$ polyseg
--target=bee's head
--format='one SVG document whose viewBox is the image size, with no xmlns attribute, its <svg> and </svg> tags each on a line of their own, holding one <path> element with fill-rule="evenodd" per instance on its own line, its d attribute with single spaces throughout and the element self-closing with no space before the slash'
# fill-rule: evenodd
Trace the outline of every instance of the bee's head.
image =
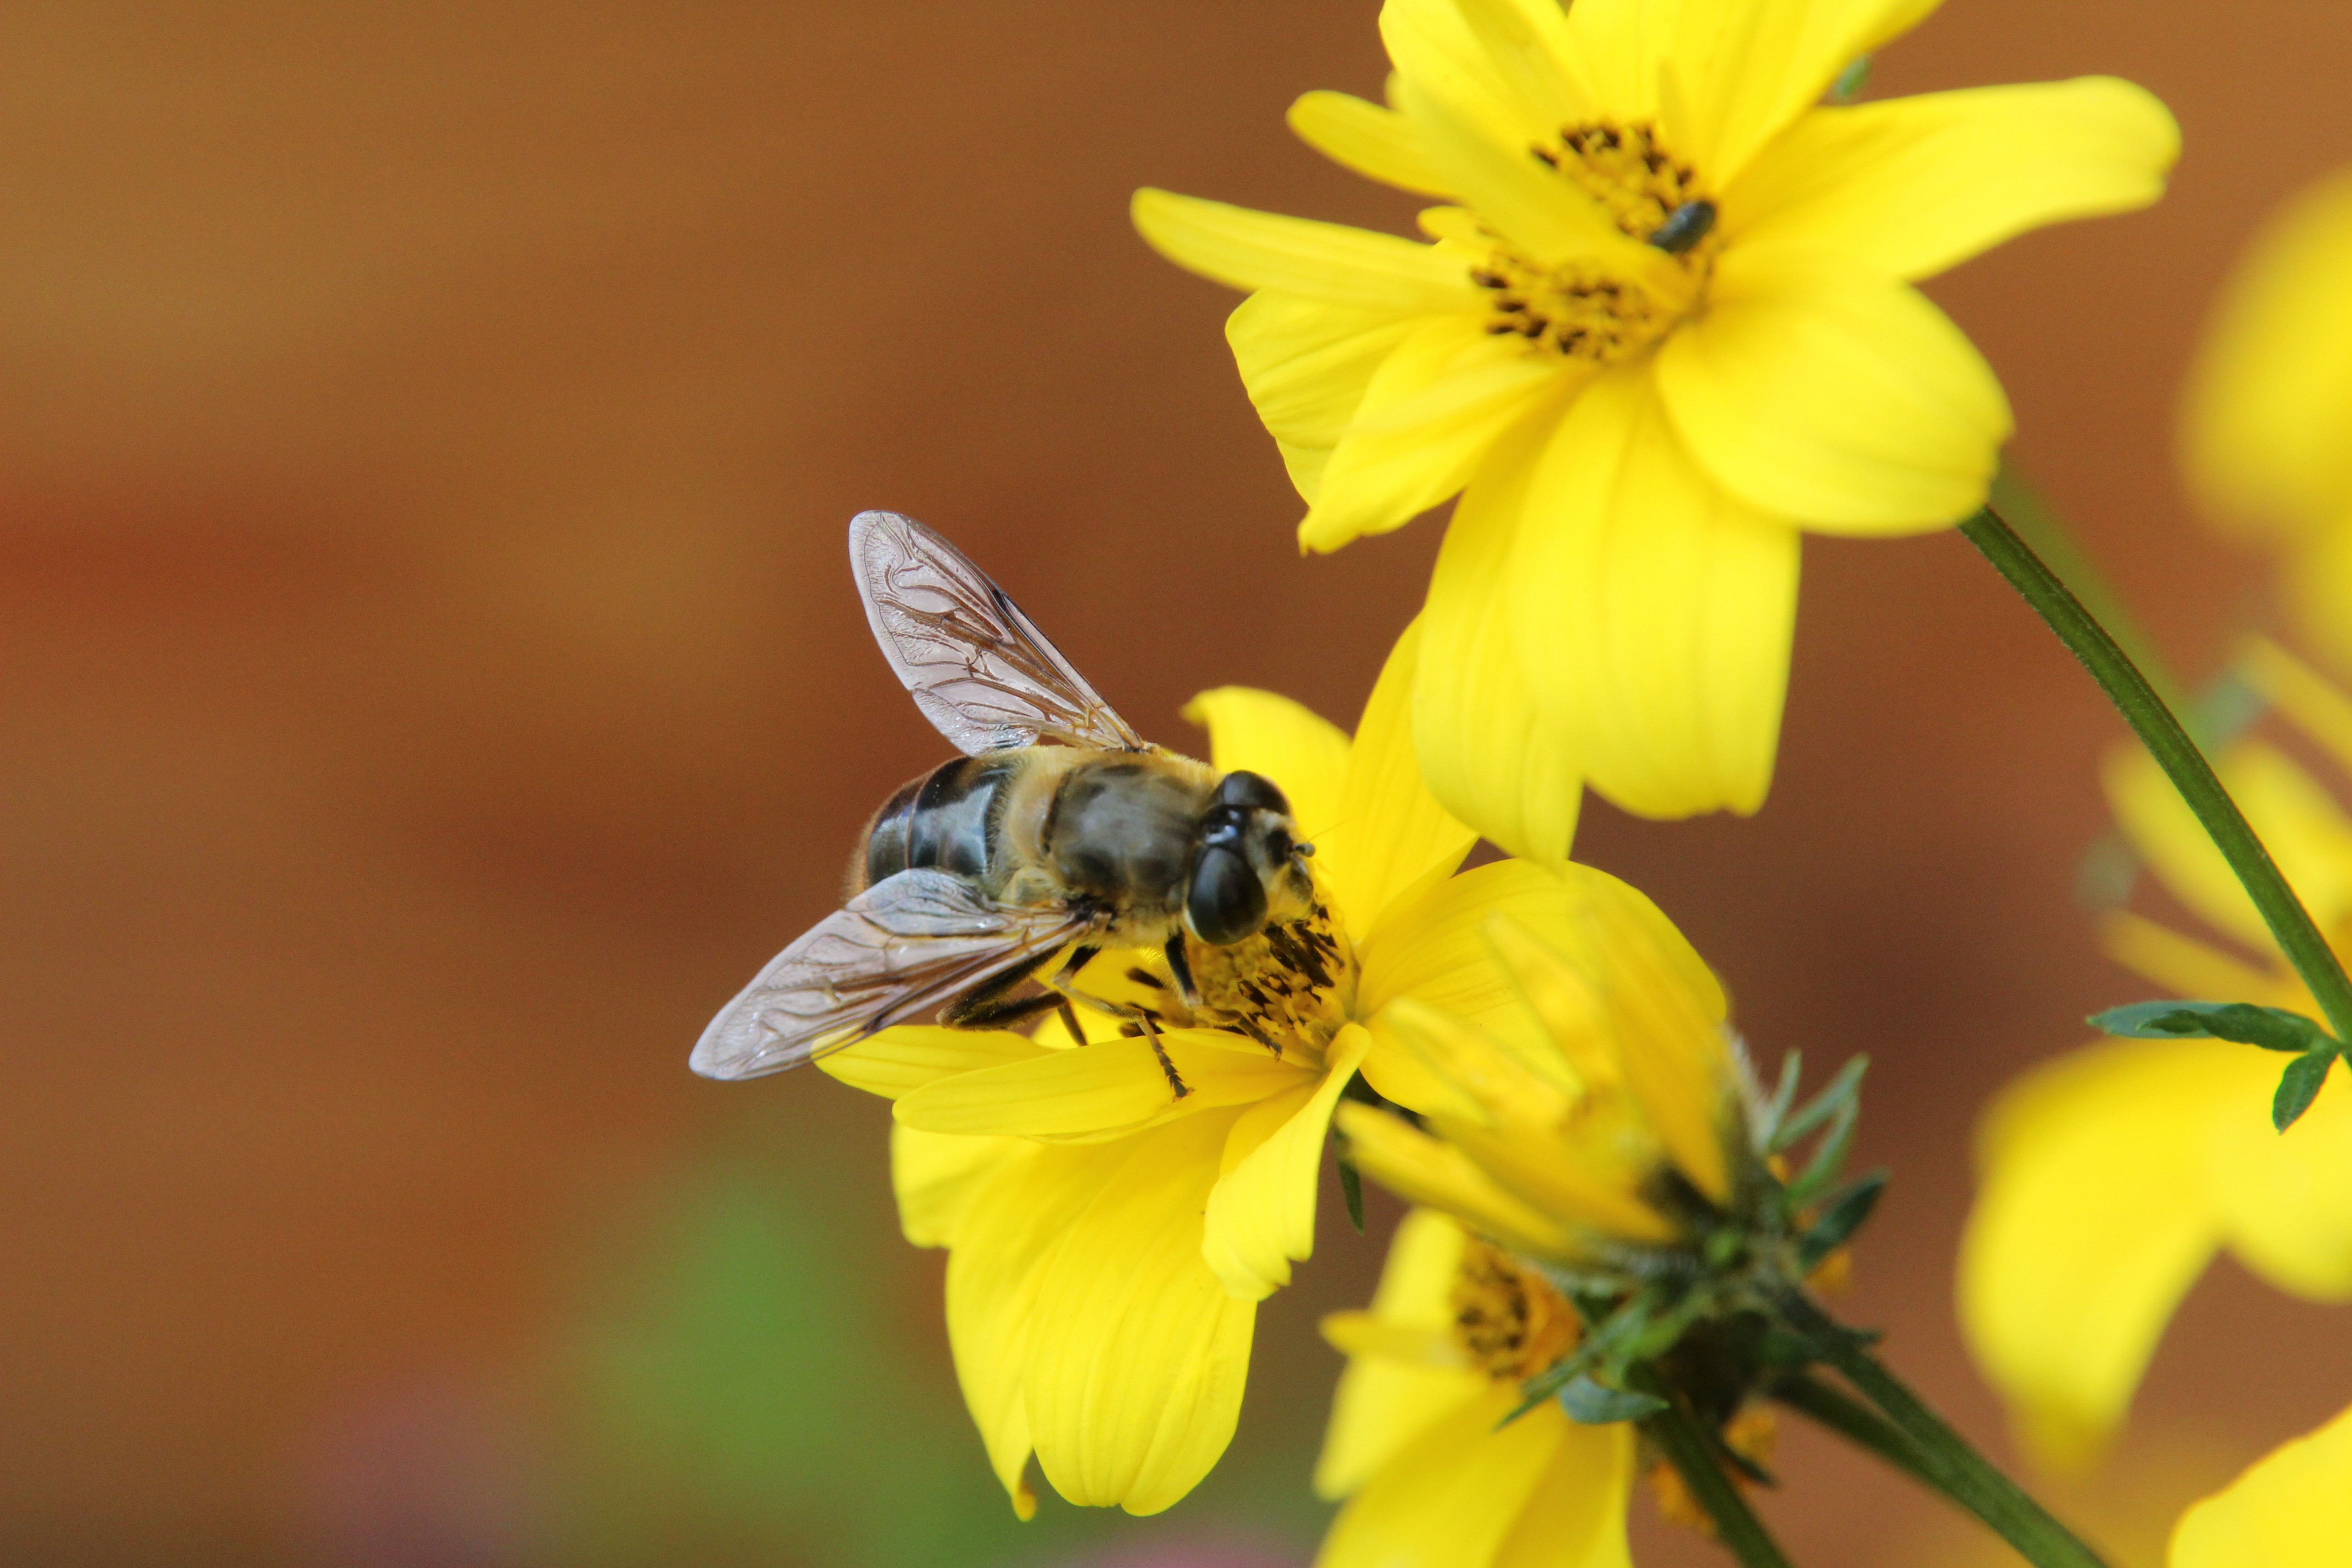
<svg viewBox="0 0 2352 1568">
<path fill-rule="evenodd" d="M 1314 847 L 1299 841 L 1286 798 L 1271 781 L 1255 773 L 1237 771 L 1222 779 L 1202 820 L 1186 891 L 1184 921 L 1192 935 L 1210 944 L 1227 945 L 1255 935 L 1273 918 L 1284 918 L 1303 908 L 1311 896 L 1311 881 L 1305 863 Z"/>
</svg>

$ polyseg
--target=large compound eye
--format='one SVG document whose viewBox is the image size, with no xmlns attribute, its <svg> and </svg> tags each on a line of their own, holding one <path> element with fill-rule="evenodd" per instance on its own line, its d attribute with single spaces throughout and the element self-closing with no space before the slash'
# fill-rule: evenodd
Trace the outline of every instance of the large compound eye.
<svg viewBox="0 0 2352 1568">
<path fill-rule="evenodd" d="M 1236 771 L 1226 775 L 1220 783 L 1215 798 L 1216 804 L 1266 811 L 1287 816 L 1290 809 L 1286 796 L 1272 781 L 1253 772 Z"/>
<path fill-rule="evenodd" d="M 1197 938 L 1213 945 L 1228 945 L 1252 936 L 1262 927 L 1268 910 L 1267 896 L 1258 876 L 1243 855 L 1221 847 L 1211 847 L 1202 851 L 1193 872 L 1186 902 L 1186 922 Z"/>
</svg>

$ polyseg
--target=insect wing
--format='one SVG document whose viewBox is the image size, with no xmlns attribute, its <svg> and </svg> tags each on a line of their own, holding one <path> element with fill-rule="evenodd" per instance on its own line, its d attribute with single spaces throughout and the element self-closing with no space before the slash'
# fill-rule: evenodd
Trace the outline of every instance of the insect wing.
<svg viewBox="0 0 2352 1568">
<path fill-rule="evenodd" d="M 911 518 L 868 510 L 851 520 L 849 538 L 853 564 L 877 641 L 922 712 L 960 751 L 974 755 L 1050 742 L 1106 750 L 1144 750 L 1147 746 L 997 585 L 948 541 Z"/>
<path fill-rule="evenodd" d="M 708 1026 L 689 1057 L 692 1070 L 709 1079 L 740 1079 L 789 1068 L 858 1040 L 886 1026 L 934 1012 L 953 996 L 1041 951 L 1049 952 L 1078 933 L 1086 922 L 1059 909 L 1003 909 L 953 875 L 920 868 L 886 879 L 816 925 L 776 957 Z"/>
</svg>

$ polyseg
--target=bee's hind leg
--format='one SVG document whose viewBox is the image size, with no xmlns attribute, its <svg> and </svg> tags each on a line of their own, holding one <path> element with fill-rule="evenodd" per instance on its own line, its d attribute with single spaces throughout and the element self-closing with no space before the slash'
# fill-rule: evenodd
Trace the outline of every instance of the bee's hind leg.
<svg viewBox="0 0 2352 1568">
<path fill-rule="evenodd" d="M 1177 1100 L 1184 1098 L 1192 1092 L 1191 1088 L 1186 1084 L 1160 1038 L 1159 1031 L 1150 1015 L 1143 1014 L 1144 1032 Z"/>
<path fill-rule="evenodd" d="M 1033 975 L 1052 955 L 1051 951 L 1034 955 L 982 982 L 951 1000 L 939 1014 L 939 1022 L 945 1026 L 966 1029 L 1004 1028 L 1034 1018 L 1066 1004 L 1059 993 L 1051 991 L 1031 996 L 1010 997 L 1008 994 Z"/>
</svg>

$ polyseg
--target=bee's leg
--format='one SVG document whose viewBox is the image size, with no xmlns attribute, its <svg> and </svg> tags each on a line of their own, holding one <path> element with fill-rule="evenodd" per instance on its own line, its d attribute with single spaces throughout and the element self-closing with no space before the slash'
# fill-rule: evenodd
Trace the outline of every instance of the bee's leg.
<svg viewBox="0 0 2352 1568">
<path fill-rule="evenodd" d="M 1188 1008 L 1199 1008 L 1201 998 L 1186 955 L 1184 932 L 1180 929 L 1169 938 L 1164 949 L 1166 959 L 1180 993 Z"/>
<path fill-rule="evenodd" d="M 974 1029 L 1004 1027 L 1050 1010 L 1060 1001 L 1057 993 L 1007 1000 L 1008 994 L 1029 978 L 1053 955 L 1050 950 L 1024 960 L 972 987 L 946 1005 L 939 1015 L 939 1023 L 950 1027 Z"/>
<path fill-rule="evenodd" d="M 1084 1045 L 1087 1039 L 1076 1012 L 1067 996 L 1060 996 L 1056 1002 L 1062 1020 L 1074 1043 Z"/>
<path fill-rule="evenodd" d="M 1046 984 L 1060 989 L 1069 984 L 1100 951 L 1097 945 L 1081 942 L 1071 949 L 1067 960 Z"/>
<path fill-rule="evenodd" d="M 1023 997 L 972 1003 L 969 997 L 952 1003 L 940 1016 L 941 1024 L 949 1027 L 975 1030 L 1013 1028 L 1066 1006 L 1064 999 L 1055 994 L 1047 993 Z M 1073 1035 L 1082 1044 L 1083 1036 Z"/>
<path fill-rule="evenodd" d="M 1150 1015 L 1147 1013 L 1143 1016 L 1145 1034 L 1176 1098 L 1180 1100 L 1192 1092 L 1181 1077 L 1160 1039 L 1159 1033 Z"/>
</svg>

